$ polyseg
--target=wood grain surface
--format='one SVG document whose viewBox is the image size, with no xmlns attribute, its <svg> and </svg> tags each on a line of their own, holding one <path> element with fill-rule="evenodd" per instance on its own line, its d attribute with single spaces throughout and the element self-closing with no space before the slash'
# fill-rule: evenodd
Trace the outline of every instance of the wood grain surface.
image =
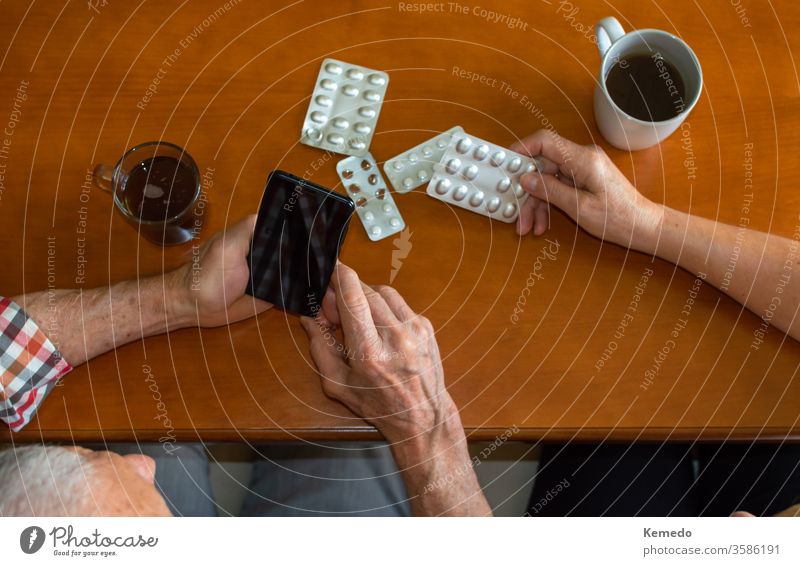
<svg viewBox="0 0 800 566">
<path fill-rule="evenodd" d="M 792 237 L 799 229 L 800 84 L 796 65 L 800 11 L 794 1 L 743 2 L 739 11 L 729 2 L 622 0 L 604 2 L 543 0 L 440 4 L 438 12 L 420 13 L 404 2 L 314 1 L 70 2 L 0 3 L 0 113 L 5 149 L 0 210 L 3 261 L 0 294 L 9 295 L 55 287 L 88 288 L 173 268 L 191 257 L 191 245 L 163 249 L 140 239 L 115 210 L 109 197 L 86 181 L 96 162 L 112 163 L 131 145 L 160 138 L 186 147 L 213 184 L 208 191 L 209 217 L 201 239 L 256 210 L 268 172 L 279 167 L 341 191 L 334 168 L 338 157 L 297 143 L 320 61 L 328 56 L 389 72 L 391 79 L 371 151 L 380 162 L 455 124 L 503 146 L 547 125 L 577 142 L 601 144 L 645 196 L 694 214 Z M 449 387 L 471 438 L 490 438 L 514 428 L 513 438 L 653 439 L 774 438 L 800 434 L 800 346 L 771 327 L 754 347 L 761 320 L 716 291 L 677 267 L 591 238 L 562 213 L 554 211 L 551 230 L 543 237 L 517 237 L 512 227 L 428 198 L 423 187 L 396 199 L 410 231 L 410 250 L 392 279 L 394 239 L 371 243 L 358 223 L 354 224 L 341 258 L 370 283 L 392 284 L 435 325 Z M 298 320 L 275 309 L 253 320 L 214 330 L 185 330 L 127 345 L 73 371 L 50 395 L 34 420 L 15 440 L 215 439 L 357 438 L 376 435 L 372 428 L 323 395 Z M 705 90 L 684 128 L 657 147 L 634 153 L 613 150 L 599 137 L 591 110 L 599 59 L 591 31 L 597 19 L 616 16 L 626 29 L 661 28 L 684 38 L 696 52 L 704 70 Z"/>
</svg>

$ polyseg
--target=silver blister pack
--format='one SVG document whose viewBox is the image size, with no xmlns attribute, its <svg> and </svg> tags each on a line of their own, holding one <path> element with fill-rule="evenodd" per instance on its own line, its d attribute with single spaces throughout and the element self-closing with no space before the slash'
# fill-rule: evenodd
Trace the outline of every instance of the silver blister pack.
<svg viewBox="0 0 800 566">
<path fill-rule="evenodd" d="M 371 241 L 377 241 L 392 235 L 404 229 L 405 223 L 385 182 L 372 155 L 367 153 L 363 156 L 352 156 L 337 162 L 336 170 L 348 194 L 356 204 L 356 211 Z"/>
<path fill-rule="evenodd" d="M 311 146 L 347 155 L 362 156 L 367 153 L 374 132 L 388 84 L 389 78 L 386 73 L 366 68 L 329 58 L 322 63 L 303 126 L 301 142 Z"/>
<path fill-rule="evenodd" d="M 536 170 L 535 160 L 529 158 L 465 133 L 454 134 L 441 160 L 434 168 L 434 173 L 426 193 L 435 198 L 492 218 L 510 223 L 515 221 L 518 216 L 520 207 L 528 196 L 519 184 L 519 178 L 524 174 Z"/>
<path fill-rule="evenodd" d="M 398 193 L 406 193 L 425 183 L 429 182 L 433 174 L 435 164 L 439 163 L 453 135 L 465 132 L 461 126 L 456 126 L 384 162 L 384 171 L 391 184 Z"/>
</svg>

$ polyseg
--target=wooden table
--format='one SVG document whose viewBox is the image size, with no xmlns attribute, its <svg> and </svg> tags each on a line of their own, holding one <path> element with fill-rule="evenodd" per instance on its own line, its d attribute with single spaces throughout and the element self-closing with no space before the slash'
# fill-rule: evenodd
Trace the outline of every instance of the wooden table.
<svg viewBox="0 0 800 566">
<path fill-rule="evenodd" d="M 203 238 L 256 209 L 268 171 L 278 167 L 336 188 L 335 157 L 297 143 L 302 121 L 321 60 L 329 56 L 388 71 L 392 78 L 371 150 L 380 162 L 457 123 L 474 134 L 504 145 L 550 123 L 569 139 L 602 144 L 592 117 L 592 92 L 599 61 L 590 28 L 601 17 L 614 14 L 626 28 L 656 27 L 678 34 L 694 48 L 703 66 L 706 88 L 685 127 L 658 147 L 632 154 L 610 149 L 611 157 L 647 197 L 695 214 L 791 236 L 799 222 L 800 83 L 794 61 L 800 59 L 800 44 L 788 34 L 800 26 L 800 11 L 788 0 L 735 9 L 729 2 L 573 1 L 484 2 L 505 17 L 494 23 L 478 4 L 441 4 L 441 12 L 422 14 L 405 11 L 408 3 L 298 1 L 281 8 L 271 2 L 209 0 L 188 2 L 2 2 L 0 121 L 15 120 L 3 137 L 9 141 L 0 211 L 3 251 L 2 294 L 11 295 L 55 286 L 88 288 L 175 267 L 190 256 L 191 246 L 163 249 L 140 240 L 113 209 L 109 197 L 85 181 L 95 162 L 112 162 L 130 145 L 160 137 L 186 147 L 214 183 L 208 193 L 211 214 Z M 392 281 L 393 240 L 371 243 L 356 222 L 342 254 L 368 283 L 391 283 L 436 326 L 448 383 L 472 438 L 492 439 L 511 427 L 513 439 L 666 439 L 779 437 L 800 434 L 800 346 L 771 328 L 757 351 L 750 348 L 761 320 L 706 284 L 693 296 L 694 277 L 672 265 L 595 240 L 557 211 L 547 238 L 558 243 L 558 253 L 544 254 L 546 238 L 517 238 L 511 226 L 444 205 L 419 190 L 396 198 L 410 230 L 411 249 Z M 125 346 L 73 371 L 16 440 L 159 439 L 247 440 L 375 436 L 373 429 L 322 394 L 297 318 L 275 311 L 228 328 L 182 331 Z M 752 186 L 747 184 L 745 161 L 752 143 Z M 487 78 L 474 81 L 459 76 L 461 69 Z M 627 313 L 633 316 L 621 334 L 614 334 Z M 159 399 L 170 421 L 160 418 Z"/>
</svg>

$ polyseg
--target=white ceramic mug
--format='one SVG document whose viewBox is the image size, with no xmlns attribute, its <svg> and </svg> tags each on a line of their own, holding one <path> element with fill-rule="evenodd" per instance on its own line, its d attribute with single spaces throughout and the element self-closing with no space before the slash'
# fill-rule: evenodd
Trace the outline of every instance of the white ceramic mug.
<svg viewBox="0 0 800 566">
<path fill-rule="evenodd" d="M 679 38 L 662 30 L 644 29 L 625 33 L 619 22 L 612 16 L 599 21 L 594 28 L 601 59 L 599 77 L 594 96 L 594 113 L 600 132 L 609 143 L 618 148 L 628 150 L 643 149 L 658 144 L 677 129 L 697 103 L 702 89 L 702 72 L 699 61 L 689 46 Z M 657 53 L 672 64 L 680 74 L 685 88 L 681 111 L 672 118 L 662 121 L 643 121 L 627 114 L 613 101 L 607 89 L 606 78 L 615 63 L 632 55 Z"/>
</svg>

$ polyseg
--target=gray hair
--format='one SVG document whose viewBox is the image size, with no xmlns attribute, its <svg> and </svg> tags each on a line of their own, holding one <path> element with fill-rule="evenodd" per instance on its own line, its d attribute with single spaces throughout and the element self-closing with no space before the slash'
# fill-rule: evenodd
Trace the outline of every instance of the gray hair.
<svg viewBox="0 0 800 566">
<path fill-rule="evenodd" d="M 2 485 L 0 492 L 0 516 L 66 516 L 83 514 L 87 501 L 91 499 L 86 479 L 86 475 L 91 473 L 91 466 L 87 464 L 83 455 L 74 450 L 58 446 L 27 445 L 10 448 L 0 451 L 0 481 Z"/>
</svg>

